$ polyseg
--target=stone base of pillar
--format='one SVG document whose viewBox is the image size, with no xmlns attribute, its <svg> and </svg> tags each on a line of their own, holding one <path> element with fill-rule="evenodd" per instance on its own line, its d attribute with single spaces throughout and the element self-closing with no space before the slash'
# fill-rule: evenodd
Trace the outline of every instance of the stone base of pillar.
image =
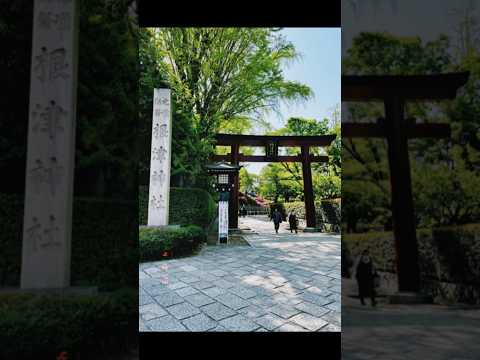
<svg viewBox="0 0 480 360">
<path fill-rule="evenodd" d="M 387 299 L 390 304 L 430 304 L 434 302 L 432 296 L 415 292 L 398 292 L 387 296 Z"/>
</svg>

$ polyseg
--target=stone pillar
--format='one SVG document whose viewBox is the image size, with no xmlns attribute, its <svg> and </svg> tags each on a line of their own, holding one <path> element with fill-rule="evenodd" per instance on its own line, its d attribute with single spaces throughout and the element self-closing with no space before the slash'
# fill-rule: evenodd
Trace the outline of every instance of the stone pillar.
<svg viewBox="0 0 480 360">
<path fill-rule="evenodd" d="M 218 209 L 219 207 L 219 217 L 218 224 L 219 222 L 218 241 L 219 244 L 226 244 L 228 241 L 229 219 L 229 192 L 221 192 L 220 195 Z"/>
<path fill-rule="evenodd" d="M 71 229 L 72 219 L 73 185 L 75 147 L 76 93 L 77 71 L 78 0 L 34 0 L 29 116 L 24 217 L 22 252 L 21 289 L 47 289 L 64 288 L 70 286 Z"/>
<path fill-rule="evenodd" d="M 169 200 L 170 188 L 171 154 L 172 126 L 171 115 L 171 93 L 170 89 L 154 89 L 151 153 L 149 193 L 148 220 L 148 226 L 166 226 L 169 222 Z"/>
</svg>

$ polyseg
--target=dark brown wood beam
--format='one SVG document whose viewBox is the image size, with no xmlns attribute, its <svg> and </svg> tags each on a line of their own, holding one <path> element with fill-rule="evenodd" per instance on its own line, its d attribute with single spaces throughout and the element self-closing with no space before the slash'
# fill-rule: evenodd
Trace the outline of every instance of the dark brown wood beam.
<svg viewBox="0 0 480 360">
<path fill-rule="evenodd" d="M 239 154 L 239 162 L 302 162 L 303 159 L 301 155 L 288 156 L 279 156 L 275 159 L 260 155 L 247 155 Z M 309 162 L 324 163 L 329 161 L 329 156 L 316 156 L 310 155 Z M 213 155 L 213 161 L 224 161 L 229 162 L 231 158 L 231 154 L 225 155 Z"/>
<path fill-rule="evenodd" d="M 299 147 L 303 146 L 318 147 L 323 147 L 328 146 L 336 139 L 336 135 L 303 136 L 274 136 L 246 135 L 224 134 L 216 134 L 215 138 L 217 146 L 230 146 L 237 143 L 240 146 L 249 146 L 264 147 L 270 142 L 277 141 L 279 147 Z"/>
<path fill-rule="evenodd" d="M 430 75 L 407 75 L 403 76 L 395 75 L 374 75 L 364 76 L 348 75 L 342 76 L 342 101 L 369 101 L 384 100 L 390 98 L 395 95 L 407 100 L 412 99 L 434 100 L 455 98 L 457 90 L 467 82 L 469 75 L 468 71 L 459 73 L 454 73 Z"/>
</svg>

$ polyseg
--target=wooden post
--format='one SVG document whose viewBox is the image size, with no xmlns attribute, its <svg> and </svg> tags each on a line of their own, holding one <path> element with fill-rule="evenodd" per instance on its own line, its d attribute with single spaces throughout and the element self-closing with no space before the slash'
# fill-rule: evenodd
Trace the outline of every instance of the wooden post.
<svg viewBox="0 0 480 360">
<path fill-rule="evenodd" d="M 398 96 L 393 96 L 385 100 L 385 110 L 388 144 L 388 152 L 389 160 L 392 200 L 392 212 L 396 251 L 396 256 L 399 291 L 412 292 L 417 292 L 419 289 L 419 275 L 418 252 L 411 181 L 408 147 L 408 139 L 407 128 L 404 118 L 404 99 Z"/>
<path fill-rule="evenodd" d="M 302 164 L 302 168 L 304 187 L 304 195 L 306 214 L 306 219 L 307 227 L 311 228 L 315 228 L 316 224 L 315 213 L 314 197 L 313 190 L 311 168 L 311 164 L 309 156 L 309 146 L 301 146 Z"/>
<path fill-rule="evenodd" d="M 229 208 L 229 228 L 234 229 L 238 229 L 238 210 L 239 188 L 239 175 L 231 175 L 234 177 L 233 182 L 234 186 L 230 193 Z M 231 146 L 231 164 L 235 165 L 239 165 L 239 144 L 235 144 Z"/>
</svg>

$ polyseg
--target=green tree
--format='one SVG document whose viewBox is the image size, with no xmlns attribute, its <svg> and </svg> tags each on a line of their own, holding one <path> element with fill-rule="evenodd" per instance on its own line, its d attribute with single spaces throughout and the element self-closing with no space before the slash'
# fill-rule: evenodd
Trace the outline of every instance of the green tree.
<svg viewBox="0 0 480 360">
<path fill-rule="evenodd" d="M 284 61 L 293 61 L 297 56 L 294 46 L 273 29 L 269 28 L 159 28 L 154 36 L 162 55 L 163 66 L 169 83 L 176 95 L 178 105 L 183 109 L 187 109 L 194 114 L 195 125 L 202 139 L 209 139 L 218 129 L 222 122 L 231 121 L 240 116 L 248 116 L 258 121 L 265 111 L 277 108 L 281 101 L 297 101 L 308 98 L 312 94 L 308 86 L 284 79 L 281 66 Z"/>
</svg>

